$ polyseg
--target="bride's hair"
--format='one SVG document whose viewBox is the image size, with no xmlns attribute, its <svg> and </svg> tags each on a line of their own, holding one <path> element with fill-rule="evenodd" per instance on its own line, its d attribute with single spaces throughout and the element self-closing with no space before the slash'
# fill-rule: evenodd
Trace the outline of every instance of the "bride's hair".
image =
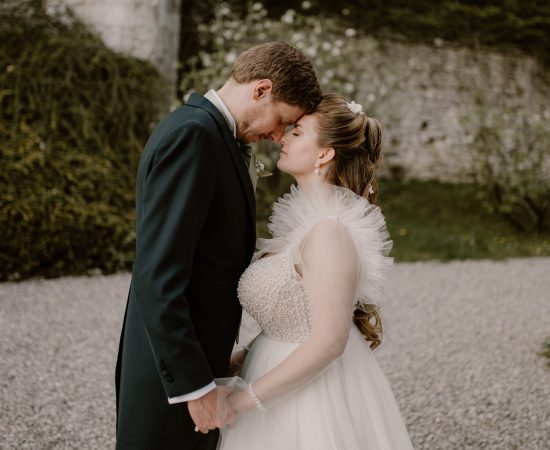
<svg viewBox="0 0 550 450">
<path fill-rule="evenodd" d="M 376 203 L 378 199 L 378 190 L 375 175 L 381 151 L 381 127 L 378 121 L 362 112 L 356 112 L 357 105 L 350 105 L 342 96 L 335 94 L 328 94 L 323 96 L 321 100 L 312 113 L 316 116 L 319 145 L 323 147 L 332 147 L 335 151 L 335 156 L 327 174 L 328 180 L 334 185 L 344 187 L 367 199 L 371 203 Z M 373 349 L 380 345 L 382 338 L 382 324 L 378 308 L 373 305 L 367 305 L 366 311 L 356 309 L 353 318 L 355 324 Z"/>
</svg>

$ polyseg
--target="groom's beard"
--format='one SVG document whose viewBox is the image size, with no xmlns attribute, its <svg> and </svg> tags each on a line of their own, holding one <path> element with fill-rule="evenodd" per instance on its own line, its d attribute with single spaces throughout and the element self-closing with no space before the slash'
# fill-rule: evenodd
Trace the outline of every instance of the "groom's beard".
<svg viewBox="0 0 550 450">
<path fill-rule="evenodd" d="M 258 117 L 262 114 L 261 108 L 256 108 L 244 117 L 241 122 L 237 123 L 237 131 L 236 135 L 239 142 L 246 144 L 252 142 L 257 142 L 264 139 L 268 139 L 268 135 L 264 135 L 262 132 L 258 131 L 255 127 L 255 122 Z"/>
<path fill-rule="evenodd" d="M 251 126 L 250 122 L 244 120 L 239 124 L 237 126 L 237 140 L 243 144 L 247 144 L 253 141 L 259 140 L 257 132 Z"/>
</svg>

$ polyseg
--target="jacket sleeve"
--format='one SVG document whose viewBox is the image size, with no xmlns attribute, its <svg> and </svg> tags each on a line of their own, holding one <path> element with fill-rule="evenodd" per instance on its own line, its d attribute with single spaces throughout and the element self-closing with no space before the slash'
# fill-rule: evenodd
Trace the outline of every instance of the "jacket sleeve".
<svg viewBox="0 0 550 450">
<path fill-rule="evenodd" d="M 196 335 L 190 314 L 189 299 L 184 296 L 192 275 L 194 254 L 213 198 L 217 173 L 211 138 L 203 125 L 197 122 L 186 122 L 185 124 L 166 133 L 155 149 L 155 154 L 148 170 L 142 195 L 141 214 L 138 218 L 136 252 L 133 274 L 134 291 L 137 303 L 155 359 L 162 383 L 167 397 L 177 397 L 194 391 L 207 385 L 213 381 L 213 375 Z"/>
</svg>

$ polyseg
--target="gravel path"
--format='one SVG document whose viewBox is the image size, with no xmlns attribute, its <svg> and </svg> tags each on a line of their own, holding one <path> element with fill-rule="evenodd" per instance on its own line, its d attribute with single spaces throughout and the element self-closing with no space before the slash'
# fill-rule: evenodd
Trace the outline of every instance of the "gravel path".
<svg viewBox="0 0 550 450">
<path fill-rule="evenodd" d="M 543 341 L 550 336 L 550 257 L 496 262 L 409 263 L 396 266 L 382 310 L 385 321 L 385 342 L 376 352 L 381 365 L 390 380 L 416 449 L 550 449 L 550 369 L 539 355 Z M 127 273 L 104 277 L 82 277 L 0 284 L 0 391 L 0 449 L 109 449 L 114 447 L 114 369 L 118 339 L 129 280 Z M 243 339 L 254 334 L 255 325 L 248 317 L 243 323 Z"/>
</svg>

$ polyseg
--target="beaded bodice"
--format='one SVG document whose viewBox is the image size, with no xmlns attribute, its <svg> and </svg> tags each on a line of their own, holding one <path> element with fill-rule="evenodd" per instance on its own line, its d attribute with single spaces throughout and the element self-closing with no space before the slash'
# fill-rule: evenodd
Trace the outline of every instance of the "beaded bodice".
<svg viewBox="0 0 550 450">
<path fill-rule="evenodd" d="M 290 260 L 288 251 L 284 251 L 274 255 L 267 255 L 253 262 L 243 274 L 239 282 L 238 290 L 239 300 L 243 307 L 259 324 L 264 335 L 276 340 L 290 342 L 302 342 L 310 334 L 310 317 L 309 302 L 305 292 L 301 278 L 296 272 Z"/>
<path fill-rule="evenodd" d="M 359 264 L 358 270 L 359 278 L 355 295 L 356 307 L 362 309 L 369 304 L 377 304 L 381 296 L 384 279 L 392 264 L 392 258 L 386 256 L 391 248 L 384 217 L 379 208 L 347 189 L 334 186 L 327 186 L 320 190 L 304 191 L 292 185 L 291 191 L 275 202 L 268 226 L 272 239 L 258 239 L 257 246 L 259 251 L 240 279 L 238 289 L 239 299 L 243 307 L 261 326 L 264 335 L 277 340 L 289 342 L 303 342 L 311 332 L 310 304 L 301 277 L 294 268 L 303 263 L 301 252 L 305 238 L 315 225 L 326 220 L 335 221 L 345 226 L 356 247 Z"/>
</svg>

